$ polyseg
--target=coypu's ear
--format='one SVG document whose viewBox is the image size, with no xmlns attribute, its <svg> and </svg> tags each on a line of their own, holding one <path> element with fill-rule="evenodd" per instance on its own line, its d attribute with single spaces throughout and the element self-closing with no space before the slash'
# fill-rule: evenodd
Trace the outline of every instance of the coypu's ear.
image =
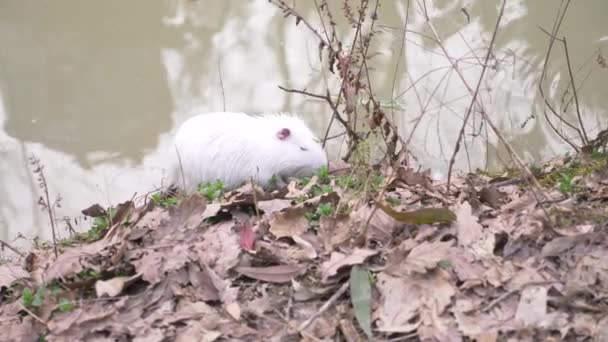
<svg viewBox="0 0 608 342">
<path fill-rule="evenodd" d="M 279 140 L 283 140 L 287 139 L 290 135 L 291 134 L 289 129 L 287 128 L 283 128 L 277 132 L 277 137 Z"/>
</svg>

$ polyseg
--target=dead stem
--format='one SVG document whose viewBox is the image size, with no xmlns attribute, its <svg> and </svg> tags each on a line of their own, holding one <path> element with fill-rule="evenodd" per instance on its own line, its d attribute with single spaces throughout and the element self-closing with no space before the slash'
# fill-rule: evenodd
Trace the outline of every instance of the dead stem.
<svg viewBox="0 0 608 342">
<path fill-rule="evenodd" d="M 27 313 L 33 318 L 41 324 L 48 329 L 46 322 L 44 322 L 41 318 L 25 307 L 22 303 L 18 302 L 17 303 L 21 309 L 25 311 Z"/>
<path fill-rule="evenodd" d="M 564 50 L 566 58 L 568 71 L 569 72 L 570 82 L 572 89 L 575 102 L 576 111 L 579 123 L 583 136 L 583 144 L 586 145 L 590 142 L 589 141 L 585 128 L 582 118 L 579 103 L 576 86 L 573 73 L 569 55 L 566 38 L 565 35 L 562 40 L 564 46 Z"/>
<path fill-rule="evenodd" d="M 305 330 L 308 326 L 328 309 L 344 294 L 349 287 L 349 282 L 344 282 L 340 289 L 330 297 L 328 301 L 321 306 L 318 311 L 299 325 L 298 329 L 301 331 Z"/>
<path fill-rule="evenodd" d="M 61 198 L 59 195 L 54 202 L 50 202 L 50 198 L 48 186 L 43 170 L 44 166 L 41 164 L 40 160 L 36 158 L 34 154 L 30 158 L 31 163 L 35 168 L 33 172 L 39 174 L 39 187 L 43 190 L 44 196 L 39 198 L 38 203 L 42 208 L 48 212 L 50 222 L 52 231 L 53 246 L 54 252 L 56 258 L 58 257 L 58 253 L 56 239 L 56 233 L 54 216 L 53 211 L 56 205 L 59 205 Z"/>
<path fill-rule="evenodd" d="M 551 34 L 548 32 L 541 28 L 540 29 L 550 37 L 549 45 L 547 49 L 538 86 L 539 92 L 545 104 L 552 114 L 558 118 L 560 122 L 576 131 L 582 141 L 584 141 L 584 137 L 579 129 L 563 118 L 551 104 L 545 94 L 543 87 L 543 82 L 546 76 L 549 58 L 555 41 L 557 40 L 556 35 L 562 23 L 568 8 L 570 0 L 567 0 L 565 7 L 562 12 L 558 11 Z M 546 110 L 543 113 L 547 122 L 553 131 L 564 141 L 568 144 L 578 153 L 580 148 L 564 135 L 555 125 L 551 120 Z"/>
<path fill-rule="evenodd" d="M 14 247 L 9 244 L 6 242 L 0 239 L 0 244 L 5 247 L 9 249 L 23 258 L 26 258 L 26 256 Z"/>
<path fill-rule="evenodd" d="M 487 50 L 485 60 L 482 66 L 482 70 L 480 75 L 474 92 L 473 92 L 471 100 L 466 112 L 454 149 L 452 156 L 449 163 L 447 182 L 447 191 L 450 192 L 451 177 L 454 163 L 462 141 L 464 137 L 464 132 L 472 111 L 473 107 L 477 102 L 477 96 L 487 69 L 489 60 L 493 50 L 494 44 L 499 28 L 499 26 L 503 16 L 506 1 L 503 1 L 496 23 L 490 43 Z M 483 110 L 482 108 L 482 113 L 486 113 Z M 454 65 L 455 69 L 458 66 Z"/>
<path fill-rule="evenodd" d="M 226 109 L 226 101 L 224 88 L 221 70 L 221 59 L 218 59 L 218 72 L 220 85 L 222 96 L 223 110 L 225 113 Z"/>
</svg>

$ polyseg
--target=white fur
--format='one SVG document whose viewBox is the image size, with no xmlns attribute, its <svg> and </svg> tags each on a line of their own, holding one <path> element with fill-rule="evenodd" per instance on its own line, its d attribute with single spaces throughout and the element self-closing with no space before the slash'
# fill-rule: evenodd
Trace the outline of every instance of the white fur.
<svg viewBox="0 0 608 342">
<path fill-rule="evenodd" d="M 274 174 L 281 185 L 288 177 L 304 177 L 313 175 L 318 168 L 328 164 L 325 152 L 312 132 L 301 119 L 295 116 L 281 114 L 261 116 L 251 116 L 244 113 L 224 112 L 211 112 L 197 115 L 185 121 L 178 130 L 175 137 L 175 145 L 179 158 L 172 167 L 171 183 L 179 188 L 188 192 L 194 191 L 199 183 L 222 181 L 226 189 L 232 189 L 253 178 L 256 182 L 267 187 Z M 290 129 L 290 136 L 284 140 L 278 139 L 277 134 L 283 128 Z"/>
</svg>

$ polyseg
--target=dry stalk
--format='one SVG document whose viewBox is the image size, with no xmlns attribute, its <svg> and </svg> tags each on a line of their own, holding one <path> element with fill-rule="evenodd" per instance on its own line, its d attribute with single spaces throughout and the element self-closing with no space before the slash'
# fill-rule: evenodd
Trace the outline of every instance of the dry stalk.
<svg viewBox="0 0 608 342">
<path fill-rule="evenodd" d="M 486 55 L 478 81 L 465 115 L 454 149 L 449 165 L 447 180 L 447 190 L 450 191 L 451 177 L 454 163 L 462 141 L 464 137 L 465 132 L 464 132 L 474 106 L 477 102 L 477 96 L 488 66 L 488 62 L 490 58 L 498 31 L 500 22 L 502 18 L 506 1 L 503 1 L 496 23 L 490 43 L 488 47 Z M 449 60 L 450 58 L 444 48 L 444 51 Z M 428 16 L 426 20 L 430 20 Z M 458 67 L 454 64 L 454 68 Z M 470 89 L 468 85 L 466 89 Z M 486 112 L 482 110 L 482 114 Z M 432 32 L 435 32 L 434 28 Z M 465 82 L 463 77 L 463 82 Z"/>
<path fill-rule="evenodd" d="M 222 59 L 218 60 L 218 71 L 220 86 L 221 91 L 222 95 L 223 110 L 225 113 L 226 109 L 226 102 L 224 86 L 222 77 L 221 68 L 221 60 Z"/>
<path fill-rule="evenodd" d="M 26 256 L 21 252 L 17 249 L 6 242 L 0 239 L 0 245 L 7 248 L 17 254 L 23 258 L 26 258 Z"/>
<path fill-rule="evenodd" d="M 564 45 L 572 87 L 576 93 L 576 88 L 574 84 L 574 80 L 566 45 L 564 40 L 560 40 L 556 38 L 570 3 L 570 0 L 566 0 L 565 6 L 563 11 L 559 10 L 556 16 L 551 33 L 546 31 L 541 28 L 541 31 L 545 32 L 550 38 L 549 45 L 546 53 L 538 86 L 539 92 L 546 106 L 549 110 L 560 122 L 576 132 L 583 144 L 586 144 L 588 141 L 578 106 L 577 107 L 577 114 L 578 116 L 580 129 L 568 121 L 563 117 L 562 113 L 558 113 L 557 109 L 553 106 L 545 94 L 543 86 L 543 82 L 546 78 L 548 63 L 555 41 L 561 41 Z M 553 122 L 550 118 L 546 110 L 545 109 L 544 115 L 547 122 L 551 128 L 559 137 L 573 148 L 577 152 L 579 152 L 580 148 L 563 134 Z"/>
<path fill-rule="evenodd" d="M 55 201 L 51 202 L 49 193 L 49 189 L 47 181 L 43 171 L 44 166 L 43 166 L 38 158 L 37 159 L 33 153 L 30 159 L 30 164 L 34 166 L 34 173 L 38 174 L 38 180 L 39 186 L 43 191 L 44 197 L 40 196 L 38 200 L 38 205 L 44 210 L 48 213 L 52 231 L 53 245 L 55 257 L 58 257 L 57 243 L 55 223 L 54 214 L 54 209 L 57 207 L 61 207 L 60 203 L 62 199 L 58 193 Z"/>
<path fill-rule="evenodd" d="M 483 110 L 484 106 L 482 105 L 477 97 L 477 91 L 473 90 L 467 81 L 459 67 L 450 55 L 444 45 L 442 40 L 439 35 L 426 10 L 426 2 L 424 2 L 425 6 L 424 14 L 426 18 L 426 21 L 430 28 L 443 53 L 452 66 L 453 70 L 457 73 L 463 84 L 472 97 L 471 105 L 474 104 L 482 108 L 481 113 L 483 118 L 493 131 L 504 146 L 511 157 L 520 169 L 523 175 L 540 191 L 541 187 L 539 183 L 525 164 L 517 154 L 512 146 L 504 137 L 487 112 L 488 111 Z M 493 35 L 497 34 L 498 27 L 503 16 L 506 0 L 503 0 Z"/>
<path fill-rule="evenodd" d="M 325 101 L 330 107 L 332 111 L 332 116 L 326 130 L 323 141 L 323 147 L 329 138 L 329 133 L 334 121 L 338 121 L 345 129 L 348 143 L 347 151 L 342 159 L 348 161 L 360 142 L 367 138 L 368 134 L 362 134 L 358 132 L 357 123 L 357 101 L 363 96 L 367 97 L 365 109 L 370 117 L 370 127 L 373 131 L 379 127 L 383 138 L 387 145 L 386 155 L 393 160 L 396 154 L 396 142 L 400 141 L 404 148 L 406 144 L 397 133 L 396 127 L 383 112 L 378 102 L 373 96 L 369 79 L 368 54 L 378 17 L 377 15 L 380 4 L 378 0 L 370 7 L 370 0 L 360 0 L 359 7 L 354 11 L 349 1 L 344 1 L 342 8 L 344 12 L 344 17 L 354 26 L 354 35 L 349 49 L 345 49 L 336 32 L 334 17 L 329 8 L 327 1 L 315 2 L 318 15 L 321 23 L 322 31 L 316 29 L 300 14 L 290 5 L 281 0 L 269 0 L 281 10 L 285 17 L 292 16 L 296 18 L 296 25 L 302 23 L 319 39 L 319 55 L 322 62 L 322 53 L 325 49 L 328 55 L 327 68 L 331 73 L 338 74 L 341 83 L 335 100 L 334 101 L 328 88 L 325 95 L 317 94 L 302 90 L 292 89 L 280 86 L 278 87 L 287 92 L 300 94 Z M 362 32 L 363 25 L 368 15 L 372 18 L 369 27 L 369 32 Z M 368 80 L 366 84 L 361 81 L 364 77 Z"/>
</svg>

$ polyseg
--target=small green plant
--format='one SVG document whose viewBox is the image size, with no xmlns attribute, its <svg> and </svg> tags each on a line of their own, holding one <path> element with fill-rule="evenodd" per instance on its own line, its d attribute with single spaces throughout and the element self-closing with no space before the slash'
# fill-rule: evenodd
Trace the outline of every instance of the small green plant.
<svg viewBox="0 0 608 342">
<path fill-rule="evenodd" d="M 173 197 L 169 197 L 163 198 L 162 194 L 160 192 L 158 193 L 152 194 L 150 197 L 155 204 L 161 207 L 165 208 L 173 206 L 175 206 L 178 202 L 177 198 Z"/>
<path fill-rule="evenodd" d="M 311 225 L 315 226 L 318 225 L 318 222 L 322 216 L 330 216 L 334 213 L 335 209 L 332 203 L 321 203 L 314 212 L 309 212 L 305 214 L 305 217 L 309 220 Z"/>
<path fill-rule="evenodd" d="M 330 181 L 330 177 L 329 168 L 326 166 L 322 166 L 317 172 L 318 179 L 321 184 L 328 184 Z"/>
<path fill-rule="evenodd" d="M 61 298 L 59 301 L 58 307 L 61 312 L 68 312 L 73 310 L 74 308 L 74 303 L 66 298 Z"/>
<path fill-rule="evenodd" d="M 100 278 L 100 273 L 91 269 L 86 269 L 78 273 L 77 277 L 83 280 L 94 280 Z"/>
<path fill-rule="evenodd" d="M 270 188 L 276 188 L 278 184 L 278 177 L 274 174 L 273 174 L 270 179 L 268 184 Z"/>
<path fill-rule="evenodd" d="M 34 292 L 31 288 L 24 288 L 22 295 L 22 304 L 27 308 L 36 308 L 41 307 L 44 303 L 47 291 L 46 287 L 41 287 Z"/>
<path fill-rule="evenodd" d="M 602 148 L 598 147 L 594 148 L 591 154 L 591 158 L 594 160 L 602 160 L 607 158 L 608 156 L 608 154 L 606 150 Z"/>
<path fill-rule="evenodd" d="M 392 206 L 397 206 L 401 204 L 401 203 L 400 199 L 393 197 L 388 197 L 385 199 L 387 203 L 388 203 Z"/>
<path fill-rule="evenodd" d="M 334 207 L 332 203 L 323 203 L 319 205 L 316 211 L 317 212 L 319 216 L 331 216 L 333 213 L 335 208 Z"/>
<path fill-rule="evenodd" d="M 297 185 L 300 187 L 304 187 L 310 182 L 311 178 L 312 177 L 304 177 L 297 180 Z"/>
<path fill-rule="evenodd" d="M 573 177 L 571 174 L 566 173 L 562 173 L 560 174 L 559 185 L 559 191 L 563 193 L 570 193 L 574 190 Z"/>
<path fill-rule="evenodd" d="M 313 197 L 316 197 L 324 194 L 333 192 L 334 191 L 332 187 L 328 185 L 320 185 L 322 186 L 315 185 L 311 190 Z"/>
<path fill-rule="evenodd" d="M 27 287 L 29 288 L 24 288 L 22 295 L 22 304 L 26 307 L 32 307 L 33 305 L 32 306 L 34 295 L 34 294 L 31 288 Z"/>
<path fill-rule="evenodd" d="M 219 179 L 215 182 L 209 182 L 199 185 L 197 191 L 202 195 L 209 201 L 213 201 L 218 199 L 223 194 L 224 190 L 224 185 Z"/>
</svg>

